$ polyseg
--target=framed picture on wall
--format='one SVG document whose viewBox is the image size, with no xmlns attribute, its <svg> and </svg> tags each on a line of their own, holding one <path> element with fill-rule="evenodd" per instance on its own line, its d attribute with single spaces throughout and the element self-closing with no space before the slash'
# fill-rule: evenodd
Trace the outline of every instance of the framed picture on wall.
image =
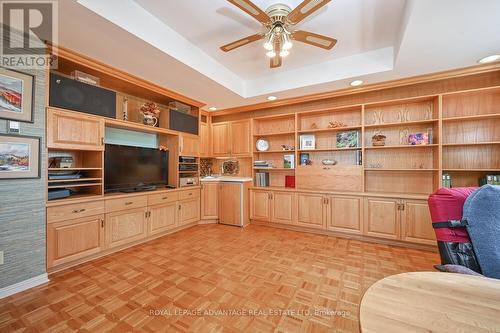
<svg viewBox="0 0 500 333">
<path fill-rule="evenodd" d="M 23 122 L 33 122 L 33 110 L 34 88 L 34 76 L 16 71 L 0 67 L 0 118 Z"/>
<path fill-rule="evenodd" d="M 5 179 L 39 178 L 40 178 L 40 137 L 23 136 L 17 135 L 0 134 L 0 180 Z"/>
</svg>

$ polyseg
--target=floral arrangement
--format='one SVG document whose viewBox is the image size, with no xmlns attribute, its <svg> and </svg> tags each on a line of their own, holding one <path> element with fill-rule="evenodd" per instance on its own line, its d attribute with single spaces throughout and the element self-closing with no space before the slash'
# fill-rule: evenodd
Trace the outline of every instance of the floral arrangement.
<svg viewBox="0 0 500 333">
<path fill-rule="evenodd" d="M 140 107 L 140 111 L 144 116 L 148 115 L 156 117 L 158 117 L 160 113 L 160 111 L 156 104 L 153 102 L 146 102 Z"/>
</svg>

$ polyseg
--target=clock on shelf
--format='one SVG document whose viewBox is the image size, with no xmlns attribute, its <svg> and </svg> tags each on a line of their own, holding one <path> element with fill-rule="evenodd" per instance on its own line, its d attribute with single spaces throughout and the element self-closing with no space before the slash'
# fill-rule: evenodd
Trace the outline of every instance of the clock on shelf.
<svg viewBox="0 0 500 333">
<path fill-rule="evenodd" d="M 269 144 L 268 140 L 264 139 L 265 138 L 261 138 L 256 141 L 256 149 L 259 151 L 265 151 L 269 150 Z"/>
</svg>

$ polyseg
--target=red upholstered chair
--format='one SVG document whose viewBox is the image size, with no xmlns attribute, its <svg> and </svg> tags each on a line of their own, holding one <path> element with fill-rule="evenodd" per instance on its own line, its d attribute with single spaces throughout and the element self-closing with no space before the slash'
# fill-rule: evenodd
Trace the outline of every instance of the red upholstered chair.
<svg viewBox="0 0 500 333">
<path fill-rule="evenodd" d="M 437 240 L 442 265 L 457 265 L 464 266 L 476 272 L 481 273 L 480 267 L 475 256 L 469 236 L 465 227 L 460 224 L 462 217 L 464 203 L 468 196 L 478 188 L 474 187 L 467 187 L 465 188 L 441 188 L 429 197 L 428 202 L 432 221 Z"/>
</svg>

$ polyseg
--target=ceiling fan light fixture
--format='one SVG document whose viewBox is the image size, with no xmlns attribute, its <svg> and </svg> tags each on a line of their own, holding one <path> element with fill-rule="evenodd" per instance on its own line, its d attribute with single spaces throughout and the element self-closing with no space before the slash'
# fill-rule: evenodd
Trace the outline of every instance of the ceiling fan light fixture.
<svg viewBox="0 0 500 333">
<path fill-rule="evenodd" d="M 266 55 L 267 57 L 272 58 L 276 56 L 276 52 L 273 50 L 269 51 L 266 53 Z"/>
<path fill-rule="evenodd" d="M 288 56 L 290 52 L 289 51 L 284 49 L 285 50 L 281 50 L 279 54 L 281 56 L 279 57 L 284 57 Z"/>
</svg>

